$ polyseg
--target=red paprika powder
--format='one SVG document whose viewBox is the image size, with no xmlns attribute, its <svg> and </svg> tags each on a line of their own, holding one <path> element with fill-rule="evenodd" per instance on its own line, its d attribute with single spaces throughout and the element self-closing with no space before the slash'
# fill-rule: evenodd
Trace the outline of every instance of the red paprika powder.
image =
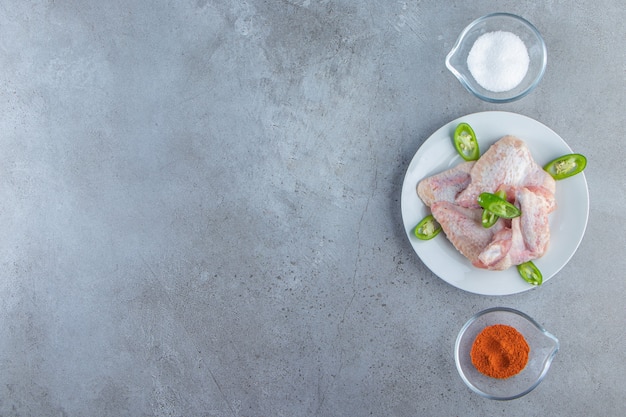
<svg viewBox="0 0 626 417">
<path fill-rule="evenodd" d="M 474 342 L 470 354 L 472 362 L 478 371 L 485 375 L 495 378 L 507 378 L 517 374 L 523 370 L 527 363 L 530 349 L 528 344 L 521 333 L 514 328 L 507 325 L 497 324 L 486 327 L 479 333 Z"/>
</svg>

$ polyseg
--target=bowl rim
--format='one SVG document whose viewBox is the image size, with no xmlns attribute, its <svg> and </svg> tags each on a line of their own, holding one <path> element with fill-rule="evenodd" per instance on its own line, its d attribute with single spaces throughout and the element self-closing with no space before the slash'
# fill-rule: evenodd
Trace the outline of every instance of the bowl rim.
<svg viewBox="0 0 626 417">
<path fill-rule="evenodd" d="M 454 347 L 454 355 L 456 368 L 461 378 L 468 387 L 476 393 L 488 399 L 505 401 L 519 398 L 529 393 L 533 390 L 542 382 L 546 375 L 554 358 L 560 347 L 559 340 L 535 320 L 527 314 L 515 309 L 508 307 L 491 307 L 478 312 L 471 317 L 463 326 L 460 330 L 457 336 Z M 506 396 L 498 396 L 486 393 L 474 385 L 467 377 L 463 371 L 460 364 L 460 356 L 459 349 L 461 340 L 469 326 L 479 318 L 494 312 L 506 312 L 515 314 L 525 319 L 547 337 L 553 341 L 555 345 L 546 359 L 542 370 L 536 381 L 528 388 L 517 394 Z"/>
<path fill-rule="evenodd" d="M 547 64 L 547 48 L 543 37 L 537 28 L 530 22 L 526 19 L 516 14 L 505 12 L 494 12 L 480 17 L 468 24 L 461 32 L 457 38 L 453 47 L 447 55 L 445 59 L 446 68 L 455 76 L 468 91 L 481 100 L 492 103 L 507 103 L 518 100 L 524 97 L 534 90 L 541 80 L 545 72 Z M 531 30 L 535 35 L 539 41 L 542 52 L 541 54 L 542 58 L 541 69 L 531 84 L 521 92 L 514 96 L 501 98 L 497 98 L 484 95 L 474 89 L 464 75 L 459 72 L 451 63 L 452 58 L 458 50 L 466 36 L 476 25 L 494 17 L 502 17 L 511 18 L 520 22 Z"/>
</svg>

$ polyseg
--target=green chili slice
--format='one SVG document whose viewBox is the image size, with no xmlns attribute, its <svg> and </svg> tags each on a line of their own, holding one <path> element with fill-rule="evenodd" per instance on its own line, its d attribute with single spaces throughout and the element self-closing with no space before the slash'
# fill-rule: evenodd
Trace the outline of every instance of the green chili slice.
<svg viewBox="0 0 626 417">
<path fill-rule="evenodd" d="M 440 225 L 435 219 L 433 215 L 431 214 L 422 219 L 417 225 L 414 230 L 414 234 L 418 239 L 423 240 L 429 240 L 435 237 L 442 230 Z"/>
<path fill-rule="evenodd" d="M 453 139 L 455 148 L 462 158 L 467 161 L 473 161 L 478 160 L 480 155 L 479 146 L 475 133 L 469 124 L 465 123 L 461 123 L 455 128 Z"/>
<path fill-rule="evenodd" d="M 520 275 L 524 280 L 532 285 L 537 285 L 535 286 L 541 285 L 543 280 L 541 272 L 539 270 L 532 261 L 529 261 L 524 263 L 517 265 L 517 269 Z"/>
<path fill-rule="evenodd" d="M 484 228 L 489 228 L 493 226 L 497 221 L 500 218 L 497 215 L 487 210 L 483 210 L 482 216 L 481 219 L 481 223 Z"/>
<path fill-rule="evenodd" d="M 484 209 L 489 211 L 502 218 L 509 219 L 517 217 L 521 215 L 521 211 L 517 207 L 510 203 L 506 200 L 494 194 L 490 193 L 481 193 L 478 197 L 477 201 L 480 206 Z"/>
<path fill-rule="evenodd" d="M 490 211 L 485 209 L 482 214 L 481 223 L 484 228 L 490 228 L 496 223 L 499 218 L 499 216 L 495 214 Z M 503 190 L 498 190 L 495 195 L 505 200 L 506 200 L 506 192 Z"/>
<path fill-rule="evenodd" d="M 544 170 L 548 172 L 555 180 L 559 180 L 570 177 L 579 173 L 585 169 L 587 162 L 586 157 L 580 154 L 573 153 L 561 156 L 562 157 L 557 158 L 545 165 Z"/>
</svg>

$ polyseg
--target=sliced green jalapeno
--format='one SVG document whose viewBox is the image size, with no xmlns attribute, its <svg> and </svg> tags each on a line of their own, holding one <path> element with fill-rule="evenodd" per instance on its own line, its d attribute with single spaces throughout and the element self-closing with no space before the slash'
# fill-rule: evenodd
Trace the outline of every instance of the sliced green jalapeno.
<svg viewBox="0 0 626 417">
<path fill-rule="evenodd" d="M 489 211 L 502 218 L 509 219 L 517 217 L 521 215 L 521 211 L 517 207 L 510 203 L 506 200 L 494 194 L 490 193 L 481 193 L 478 197 L 477 201 L 480 206 L 484 209 Z"/>
<path fill-rule="evenodd" d="M 439 223 L 435 219 L 432 214 L 427 216 L 418 223 L 414 230 L 414 234 L 418 239 L 423 240 L 429 240 L 435 237 L 441 231 L 441 227 Z"/>
<path fill-rule="evenodd" d="M 497 221 L 500 217 L 487 210 L 483 210 L 482 216 L 481 219 L 481 223 L 484 228 L 489 228 L 493 226 Z"/>
<path fill-rule="evenodd" d="M 455 128 L 453 139 L 455 148 L 462 158 L 467 161 L 473 161 L 478 160 L 480 155 L 479 146 L 475 133 L 469 124 L 465 123 L 461 123 Z"/>
<path fill-rule="evenodd" d="M 532 285 L 537 285 L 537 286 L 542 284 L 542 274 L 532 261 L 529 261 L 524 263 L 517 265 L 517 269 L 520 275 L 524 280 Z"/>
<path fill-rule="evenodd" d="M 580 154 L 573 153 L 561 156 L 562 157 L 557 158 L 545 165 L 544 170 L 548 172 L 555 180 L 559 180 L 570 177 L 579 173 L 585 169 L 587 162 L 586 157 Z"/>
<path fill-rule="evenodd" d="M 499 218 L 499 216 L 495 214 L 490 211 L 485 209 L 482 214 L 481 223 L 484 228 L 490 228 L 496 223 Z M 503 190 L 499 190 L 494 194 L 506 201 L 506 192 Z"/>
</svg>

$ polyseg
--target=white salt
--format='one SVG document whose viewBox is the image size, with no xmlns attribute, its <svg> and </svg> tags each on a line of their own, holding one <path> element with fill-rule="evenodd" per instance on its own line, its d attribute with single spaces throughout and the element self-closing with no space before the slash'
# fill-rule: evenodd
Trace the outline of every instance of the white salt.
<svg viewBox="0 0 626 417">
<path fill-rule="evenodd" d="M 487 90 L 494 92 L 503 92 L 508 91 L 518 86 L 524 78 L 528 70 L 530 60 L 527 49 L 523 41 L 516 35 L 510 32 L 502 31 L 495 31 L 483 34 L 474 43 L 469 53 L 467 60 L 468 69 L 478 84 Z"/>
</svg>

